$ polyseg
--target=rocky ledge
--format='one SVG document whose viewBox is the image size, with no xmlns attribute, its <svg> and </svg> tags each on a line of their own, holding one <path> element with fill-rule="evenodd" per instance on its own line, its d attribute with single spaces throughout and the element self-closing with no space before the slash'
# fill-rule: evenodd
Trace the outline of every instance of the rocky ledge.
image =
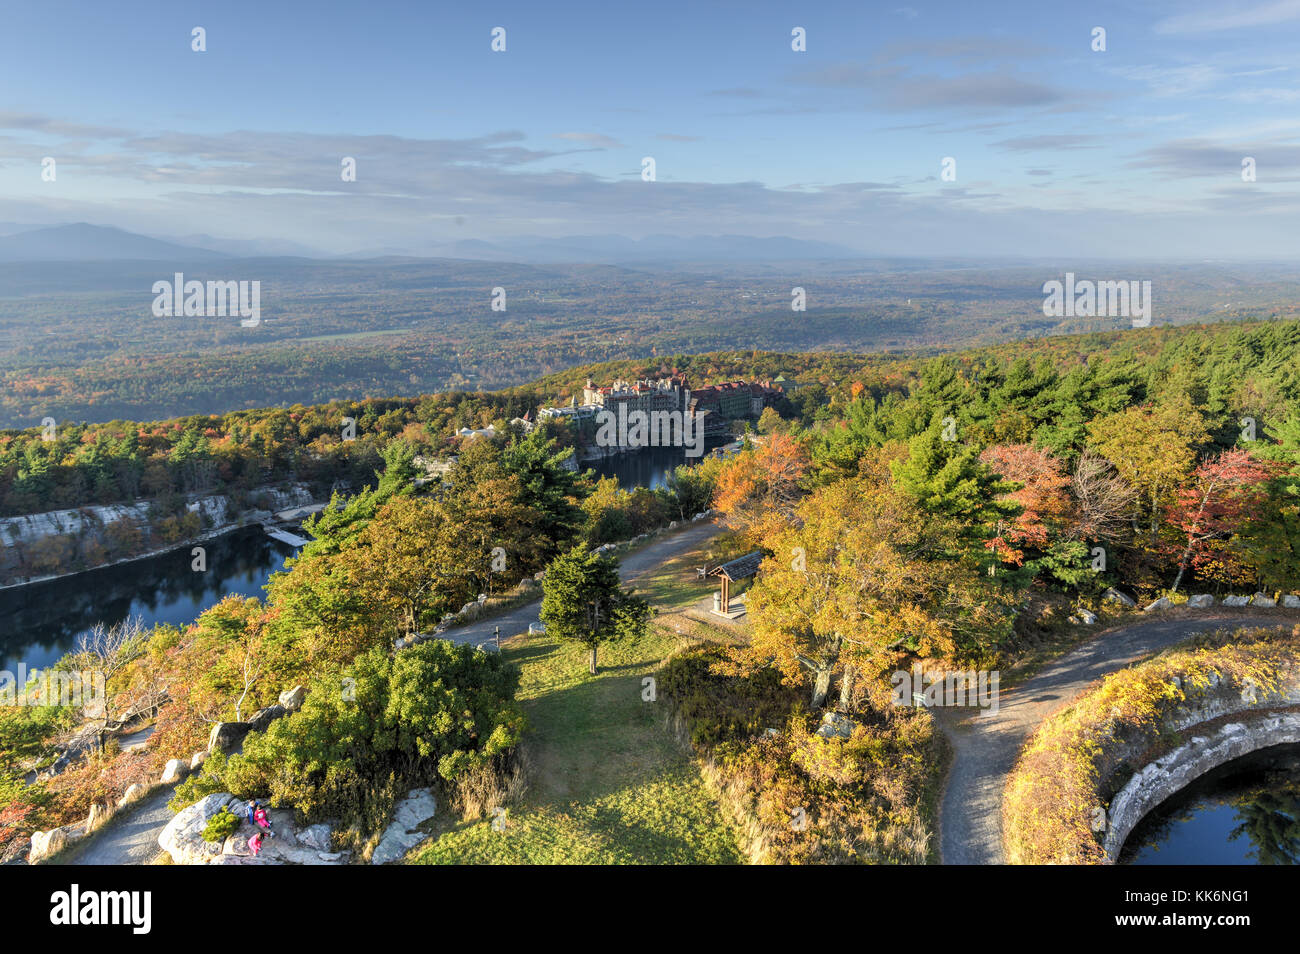
<svg viewBox="0 0 1300 954">
<path fill-rule="evenodd" d="M 232 865 L 248 864 L 313 865 L 346 864 L 350 853 L 331 851 L 332 833 L 328 825 L 318 824 L 299 828 L 294 824 L 292 811 L 271 808 L 268 813 L 274 837 L 265 839 L 258 857 L 252 856 L 247 842 L 257 829 L 246 820 L 241 821 L 240 827 L 222 842 L 206 842 L 201 836 L 209 821 L 225 807 L 242 819 L 245 803 L 228 793 L 214 793 L 177 813 L 160 834 L 157 842 L 176 864 L 194 865 L 199 864 Z"/>
</svg>

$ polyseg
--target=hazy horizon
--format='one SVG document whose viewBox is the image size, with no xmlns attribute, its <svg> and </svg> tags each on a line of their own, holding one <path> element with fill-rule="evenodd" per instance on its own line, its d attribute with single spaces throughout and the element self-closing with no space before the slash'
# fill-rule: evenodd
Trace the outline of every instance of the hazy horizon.
<svg viewBox="0 0 1300 954">
<path fill-rule="evenodd" d="M 1083 13 L 1015 1 L 987 8 L 955 3 L 912 3 L 870 12 L 845 3 L 807 11 L 771 4 L 705 9 L 672 3 L 647 11 L 576 4 L 550 11 L 510 2 L 482 11 L 420 9 L 392 3 L 273 8 L 237 1 L 220 9 L 141 3 L 130 20 L 92 3 L 74 2 L 56 19 L 37 6 L 10 9 L 0 47 L 0 198 L 5 222 L 40 226 L 83 221 L 182 243 L 197 236 L 259 254 L 428 256 L 467 240 L 497 244 L 587 236 L 775 236 L 839 246 L 860 257 L 1027 259 L 1042 255 L 1168 261 L 1293 261 L 1300 120 L 1279 118 L 1300 95 L 1290 82 L 1300 19 L 1298 0 L 1265 0 L 1228 11 L 1203 3 L 1100 4 Z M 497 27 L 504 28 L 504 51 L 491 49 Z M 355 160 L 355 180 L 342 178 L 347 159 Z M 643 178 L 646 158 L 654 158 L 654 181 Z"/>
</svg>

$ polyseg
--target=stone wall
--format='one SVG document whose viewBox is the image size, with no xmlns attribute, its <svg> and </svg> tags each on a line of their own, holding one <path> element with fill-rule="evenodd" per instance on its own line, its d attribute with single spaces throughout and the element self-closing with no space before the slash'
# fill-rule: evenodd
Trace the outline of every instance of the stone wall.
<svg viewBox="0 0 1300 954">
<path fill-rule="evenodd" d="M 1109 864 L 1115 862 L 1128 836 L 1141 819 L 1165 800 L 1211 770 L 1255 751 L 1276 745 L 1300 743 L 1300 709 L 1264 715 L 1248 721 L 1220 724 L 1143 767 L 1112 799 L 1107 818 L 1108 827 L 1102 840 Z"/>
<path fill-rule="evenodd" d="M 1171 732 L 1194 733 L 1186 742 L 1142 766 L 1110 800 L 1102 846 L 1110 863 L 1114 863 L 1133 828 L 1159 804 L 1209 771 L 1259 749 L 1300 741 L 1300 677 L 1295 676 L 1272 693 L 1253 696 L 1236 686 L 1219 683 L 1216 676 L 1207 692 L 1190 697 L 1164 720 L 1164 728 Z M 1139 752 L 1126 752 L 1121 749 L 1111 753 L 1118 760 L 1140 756 Z"/>
</svg>

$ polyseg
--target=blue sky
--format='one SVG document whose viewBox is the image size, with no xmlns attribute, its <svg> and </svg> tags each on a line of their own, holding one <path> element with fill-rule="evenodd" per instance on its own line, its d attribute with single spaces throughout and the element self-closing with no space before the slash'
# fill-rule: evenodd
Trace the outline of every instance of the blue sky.
<svg viewBox="0 0 1300 954">
<path fill-rule="evenodd" d="M 1300 148 L 1299 0 L 1244 0 L 1235 4 L 1003 2 L 539 4 L 174 2 L 9 4 L 0 17 L 0 222 L 42 224 L 84 220 L 159 235 L 284 241 L 332 253 L 385 248 L 423 252 L 457 240 L 603 233 L 784 235 L 840 243 L 869 254 L 1294 259 Z M 339 180 L 341 157 L 357 158 L 357 182 Z M 490 30 L 505 27 L 507 51 L 492 53 Z M 207 52 L 190 50 L 194 26 L 206 28 Z M 643 156 L 655 157 L 657 182 L 641 181 Z M 40 180 L 44 156 L 57 159 L 57 181 Z M 1258 181 L 1242 182 L 1241 160 L 1256 159 Z M 942 158 L 956 159 L 956 181 L 940 180 Z M 795 26 L 806 29 L 807 52 L 790 49 Z M 1092 29 L 1106 28 L 1106 52 L 1092 51 Z"/>
</svg>

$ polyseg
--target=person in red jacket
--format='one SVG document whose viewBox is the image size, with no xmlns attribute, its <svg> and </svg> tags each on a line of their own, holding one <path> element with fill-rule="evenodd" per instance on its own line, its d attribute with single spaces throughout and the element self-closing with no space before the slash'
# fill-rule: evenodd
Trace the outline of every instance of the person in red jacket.
<svg viewBox="0 0 1300 954">
<path fill-rule="evenodd" d="M 263 832 L 257 831 L 248 841 L 248 845 L 252 856 L 256 857 L 259 853 L 261 849 L 263 840 Z"/>
<path fill-rule="evenodd" d="M 259 829 L 270 830 L 270 825 L 269 818 L 266 810 L 262 806 L 258 805 L 253 814 L 253 820 Z"/>
</svg>

